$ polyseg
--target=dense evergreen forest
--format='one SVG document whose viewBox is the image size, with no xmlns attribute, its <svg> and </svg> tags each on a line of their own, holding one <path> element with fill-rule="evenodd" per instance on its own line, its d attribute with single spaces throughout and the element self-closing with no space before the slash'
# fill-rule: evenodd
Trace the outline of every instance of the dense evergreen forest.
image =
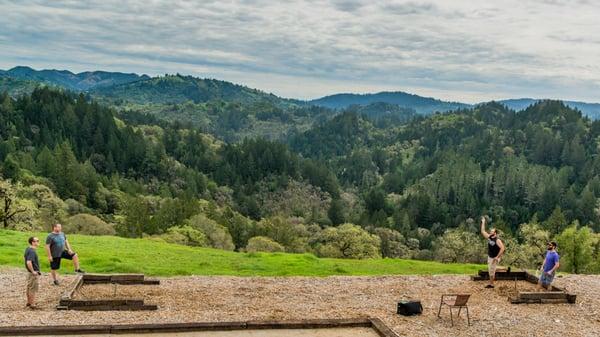
<svg viewBox="0 0 600 337">
<path fill-rule="evenodd" d="M 355 258 L 386 257 L 429 259 L 451 262 L 479 262 L 485 257 L 484 244 L 478 232 L 479 217 L 486 213 L 500 230 L 509 250 L 505 264 L 530 267 L 540 262 L 545 240 L 557 239 L 565 257 L 563 270 L 577 272 L 600 272 L 599 208 L 600 186 L 600 121 L 592 121 L 558 101 L 541 101 L 518 113 L 494 102 L 454 112 L 420 116 L 412 109 L 384 103 L 351 106 L 341 111 L 319 108 L 238 87 L 224 86 L 220 81 L 185 84 L 189 94 L 209 83 L 221 91 L 196 100 L 184 95 L 173 101 L 140 101 L 138 97 L 152 96 L 165 82 L 122 84 L 103 97 L 40 87 L 27 94 L 0 96 L 0 157 L 3 181 L 0 187 L 0 220 L 5 227 L 27 230 L 45 229 L 51 222 L 62 221 L 68 231 L 95 234 L 114 234 L 232 250 L 310 252 L 320 256 Z M 123 86 L 134 86 L 132 101 Z M 273 126 L 276 133 L 264 132 Z"/>
</svg>

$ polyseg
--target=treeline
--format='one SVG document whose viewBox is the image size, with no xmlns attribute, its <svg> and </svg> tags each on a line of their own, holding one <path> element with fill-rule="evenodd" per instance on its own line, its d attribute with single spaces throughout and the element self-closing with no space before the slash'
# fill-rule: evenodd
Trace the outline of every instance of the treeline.
<svg viewBox="0 0 600 337">
<path fill-rule="evenodd" d="M 404 218 L 414 228 L 421 227 L 431 229 L 439 235 L 446 228 L 459 226 L 467 218 L 486 213 L 491 213 L 497 224 L 513 231 L 536 214 L 541 221 L 547 219 L 558 206 L 564 211 L 568 223 L 576 220 L 597 230 L 600 223 L 595 211 L 599 190 L 600 159 L 597 155 L 600 122 L 590 120 L 559 102 L 544 101 L 521 112 L 512 111 L 499 104 L 491 103 L 469 110 L 414 119 L 407 124 L 382 130 L 371 127 L 370 122 L 353 113 L 340 115 L 324 125 L 304 133 L 291 141 L 292 147 L 306 156 L 325 159 L 346 190 L 350 187 L 359 189 L 367 206 L 366 213 L 359 222 L 364 225 L 378 223 L 400 229 Z"/>
<path fill-rule="evenodd" d="M 274 193 L 281 199 L 287 194 L 300 192 L 292 210 L 295 216 L 311 217 L 327 224 L 327 199 L 340 193 L 336 177 L 324 166 L 313 160 L 301 158 L 282 144 L 261 139 L 251 139 L 238 143 L 228 144 L 220 142 L 213 137 L 178 123 L 158 122 L 147 116 L 130 114 L 129 117 L 137 118 L 137 123 L 126 123 L 115 117 L 114 111 L 91 101 L 83 95 L 74 95 L 45 88 L 38 88 L 30 95 L 14 99 L 5 94 L 0 97 L 0 158 L 3 178 L 27 185 L 45 185 L 63 200 L 73 200 L 89 211 L 109 221 L 118 223 L 129 196 L 154 196 L 184 204 L 199 199 L 211 200 L 240 212 L 255 220 L 278 211 L 269 207 L 276 204 L 283 208 L 283 200 L 270 200 L 269 196 Z M 146 224 L 142 231 L 126 232 L 135 235 L 164 233 L 172 222 L 157 224 Z M 155 207 L 147 216 L 154 217 Z M 303 204 L 315 206 L 307 209 Z"/>
</svg>

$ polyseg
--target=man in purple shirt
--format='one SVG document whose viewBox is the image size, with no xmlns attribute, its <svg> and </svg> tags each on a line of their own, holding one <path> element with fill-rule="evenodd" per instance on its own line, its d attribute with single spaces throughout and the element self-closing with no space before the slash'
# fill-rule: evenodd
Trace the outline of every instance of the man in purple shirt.
<svg viewBox="0 0 600 337">
<path fill-rule="evenodd" d="M 556 242 L 549 242 L 547 246 L 547 250 L 544 262 L 541 269 L 541 273 L 538 284 L 539 289 L 545 288 L 545 289 L 549 290 L 551 284 L 554 278 L 556 270 L 560 267 L 559 261 L 560 257 L 556 250 L 557 245 Z"/>
</svg>

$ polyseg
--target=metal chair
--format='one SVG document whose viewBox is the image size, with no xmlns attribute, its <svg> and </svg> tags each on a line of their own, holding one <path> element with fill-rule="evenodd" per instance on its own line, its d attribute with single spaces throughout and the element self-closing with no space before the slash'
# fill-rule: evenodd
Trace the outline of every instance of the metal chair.
<svg viewBox="0 0 600 337">
<path fill-rule="evenodd" d="M 459 308 L 457 317 L 459 317 L 461 312 L 462 308 L 465 308 L 467 313 L 468 324 L 470 327 L 470 317 L 468 308 L 467 303 L 470 297 L 470 294 L 445 294 L 441 296 L 440 304 L 438 312 L 438 318 L 440 318 L 441 311 L 443 304 L 449 307 L 452 326 L 453 326 L 453 317 L 452 308 Z"/>
</svg>

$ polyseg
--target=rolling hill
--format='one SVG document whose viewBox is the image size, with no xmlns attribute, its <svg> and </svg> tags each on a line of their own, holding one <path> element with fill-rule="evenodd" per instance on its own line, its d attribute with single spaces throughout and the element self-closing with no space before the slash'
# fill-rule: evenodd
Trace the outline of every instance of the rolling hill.
<svg viewBox="0 0 600 337">
<path fill-rule="evenodd" d="M 86 91 L 95 88 L 104 87 L 148 79 L 147 75 L 139 75 L 131 73 L 112 72 L 100 71 L 88 71 L 79 73 L 75 73 L 65 70 L 37 70 L 24 66 L 18 66 L 5 71 L 0 69 L 0 77 L 8 77 L 19 80 L 24 80 L 44 83 L 64 88 L 75 91 Z"/>
<path fill-rule="evenodd" d="M 571 108 L 580 110 L 583 114 L 593 119 L 600 119 L 600 103 L 591 103 L 575 101 L 563 101 L 565 105 L 571 107 Z M 512 99 L 502 100 L 498 102 L 503 104 L 509 108 L 518 111 L 523 110 L 532 105 L 542 100 L 541 99 L 525 98 L 518 99 Z"/>
<path fill-rule="evenodd" d="M 401 107 L 410 108 L 421 114 L 429 114 L 435 112 L 444 112 L 469 107 L 471 105 L 457 102 L 449 102 L 443 101 L 433 98 L 420 96 L 403 92 L 381 92 L 372 94 L 354 94 L 346 93 L 327 96 L 307 102 L 310 104 L 321 106 L 333 109 L 344 109 L 352 105 L 366 105 L 380 102 L 382 103 L 395 104 Z"/>
<path fill-rule="evenodd" d="M 272 94 L 267 93 L 254 89 L 224 81 L 212 79 L 205 79 L 177 74 L 157 77 L 134 82 L 99 88 L 92 91 L 94 95 L 103 97 L 112 101 L 120 101 L 138 104 L 176 104 L 191 101 L 195 103 L 201 103 L 220 100 L 229 102 L 248 103 L 254 103 L 262 101 L 284 104 L 289 102 Z"/>
<path fill-rule="evenodd" d="M 396 259 L 367 259 L 361 260 L 318 258 L 311 254 L 267 253 L 239 253 L 210 248 L 194 247 L 166 243 L 161 240 L 143 239 L 130 239 L 108 236 L 69 235 L 69 240 L 80 256 L 85 270 L 89 272 L 114 273 L 143 273 L 149 275 L 174 276 L 179 275 L 227 275 L 250 276 L 320 276 L 343 275 L 456 274 L 468 274 L 475 273 L 483 266 L 475 264 L 454 264 Z M 22 267 L 23 263 L 22 253 L 27 244 L 27 239 L 31 233 L 0 230 L 0 266 L 5 265 Z M 42 271 L 49 271 L 49 266 L 42 248 L 38 250 Z M 44 239 L 46 234 L 37 232 L 37 237 Z"/>
</svg>

